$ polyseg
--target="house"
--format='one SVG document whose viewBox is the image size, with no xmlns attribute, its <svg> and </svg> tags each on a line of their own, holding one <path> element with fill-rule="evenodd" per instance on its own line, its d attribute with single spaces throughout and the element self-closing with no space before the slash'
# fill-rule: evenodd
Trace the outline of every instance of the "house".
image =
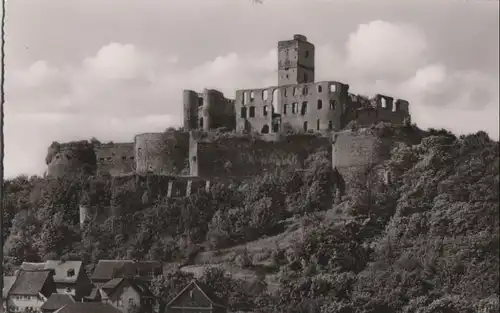
<svg viewBox="0 0 500 313">
<path fill-rule="evenodd" d="M 118 309 L 123 313 L 127 313 L 134 308 L 140 309 L 143 312 L 151 312 L 153 307 L 156 302 L 156 297 L 151 292 L 147 286 L 146 283 L 140 280 L 135 280 L 127 278 L 114 278 L 99 287 L 96 296 L 99 300 L 94 299 L 94 301 L 100 301 L 103 303 L 107 303 Z"/>
<path fill-rule="evenodd" d="M 131 278 L 135 280 L 151 281 L 156 276 L 163 275 L 163 266 L 161 262 L 151 261 L 118 260 L 99 260 L 91 277 L 91 281 L 96 285 L 100 285 L 109 281 L 115 278 Z"/>
<path fill-rule="evenodd" d="M 57 292 L 63 294 L 69 294 L 73 296 L 76 301 L 80 301 L 83 297 L 88 295 L 92 289 L 92 284 L 84 268 L 82 261 L 47 260 L 49 261 L 38 263 L 23 262 L 20 269 L 52 269 L 56 272 L 53 278 L 56 284 Z"/>
<path fill-rule="evenodd" d="M 2 294 L 3 294 L 2 300 L 2 304 L 5 312 L 7 311 L 7 306 L 6 306 L 8 295 L 9 292 L 16 279 L 16 276 L 4 276 L 3 279 L 3 290 Z"/>
<path fill-rule="evenodd" d="M 71 294 L 65 294 L 53 293 L 48 299 L 41 307 L 41 309 L 42 313 L 52 313 L 65 306 L 69 304 L 75 303 L 75 301 Z"/>
<path fill-rule="evenodd" d="M 55 313 L 122 313 L 121 311 L 108 304 L 97 302 L 74 302 L 76 303 L 69 304 L 54 312 Z"/>
<path fill-rule="evenodd" d="M 182 290 L 167 304 L 165 313 L 205 312 L 208 313 L 227 313 L 228 309 L 224 304 L 223 306 L 224 301 L 218 297 L 212 292 L 211 288 L 200 282 L 193 280 Z"/>
<path fill-rule="evenodd" d="M 7 298 L 7 302 L 8 312 L 23 312 L 28 309 L 40 311 L 41 307 L 51 294 L 56 292 L 56 286 L 53 280 L 54 270 L 22 270 L 22 269 L 17 272 L 15 281 L 8 293 Z"/>
</svg>

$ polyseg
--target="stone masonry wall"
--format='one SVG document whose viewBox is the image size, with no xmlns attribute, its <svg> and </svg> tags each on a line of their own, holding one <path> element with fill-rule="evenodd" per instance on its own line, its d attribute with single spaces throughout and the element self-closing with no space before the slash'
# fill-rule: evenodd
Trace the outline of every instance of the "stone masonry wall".
<svg viewBox="0 0 500 313">
<path fill-rule="evenodd" d="M 109 174 L 113 176 L 123 174 L 132 173 L 135 169 L 134 143 L 117 143 L 101 144 L 96 146 L 95 150 L 97 161 L 97 170 L 98 174 Z"/>
<path fill-rule="evenodd" d="M 282 166 L 301 168 L 306 158 L 310 155 L 321 150 L 325 150 L 331 153 L 331 139 L 317 135 L 309 134 L 275 137 L 267 136 L 253 137 L 249 135 L 240 135 L 234 134 L 222 136 L 216 138 L 208 136 L 203 139 L 203 135 L 193 133 L 191 137 L 190 154 L 190 163 L 191 175 L 197 175 L 204 178 L 225 177 L 244 177 L 258 175 Z"/>
<path fill-rule="evenodd" d="M 59 177 L 81 173 L 93 173 L 96 169 L 96 159 L 93 144 L 84 140 L 79 142 L 74 142 L 62 144 L 53 144 L 48 149 L 48 154 L 46 159 L 47 165 L 47 176 L 52 177 Z"/>
<path fill-rule="evenodd" d="M 154 173 L 160 175 L 179 175 L 188 170 L 189 140 L 189 132 L 170 131 L 163 133 L 146 133 L 135 136 L 135 148 L 136 170 L 138 174 Z"/>
</svg>

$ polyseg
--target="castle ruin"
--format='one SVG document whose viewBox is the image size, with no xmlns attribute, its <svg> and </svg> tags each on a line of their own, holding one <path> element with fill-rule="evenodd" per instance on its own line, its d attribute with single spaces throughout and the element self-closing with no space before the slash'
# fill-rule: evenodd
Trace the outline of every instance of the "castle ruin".
<svg viewBox="0 0 500 313">
<path fill-rule="evenodd" d="M 207 182 L 216 179 L 249 177 L 280 166 L 292 166 L 300 168 L 308 155 L 323 150 L 332 155 L 332 166 L 345 174 L 347 168 L 352 167 L 349 160 L 357 160 L 362 163 L 367 158 L 359 158 L 360 151 L 358 142 L 371 141 L 366 138 L 361 139 L 343 131 L 349 123 L 354 121 L 363 128 L 379 122 L 402 124 L 410 120 L 409 105 L 407 101 L 379 94 L 369 98 L 349 93 L 349 85 L 335 81 L 325 81 L 315 82 L 315 47 L 302 35 L 294 35 L 293 39 L 278 42 L 277 85 L 263 88 L 236 90 L 234 99 L 226 98 L 224 94 L 214 89 L 205 89 L 201 93 L 191 90 L 183 90 L 183 130 L 137 134 L 132 143 L 93 144 L 94 159 L 89 162 L 88 146 L 75 150 L 73 146 L 63 144 L 56 149 L 51 146 L 47 160 L 47 176 L 58 177 L 76 171 L 85 163 L 93 165 L 95 174 L 108 174 L 114 177 L 126 175 L 158 175 L 172 178 L 172 186 L 182 181 L 182 186 L 190 186 L 195 182 L 199 185 L 200 179 Z M 168 194 L 189 195 L 190 189 L 180 192 L 172 191 Z"/>
</svg>

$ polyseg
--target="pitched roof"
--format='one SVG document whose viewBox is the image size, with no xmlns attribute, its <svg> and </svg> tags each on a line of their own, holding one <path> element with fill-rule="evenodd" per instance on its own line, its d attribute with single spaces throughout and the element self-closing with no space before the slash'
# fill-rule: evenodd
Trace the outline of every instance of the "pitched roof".
<svg viewBox="0 0 500 313">
<path fill-rule="evenodd" d="M 16 276 L 4 276 L 3 279 L 3 298 L 5 299 L 7 296 L 10 290 L 16 279 Z"/>
<path fill-rule="evenodd" d="M 84 297 L 86 299 L 93 301 L 100 301 L 101 299 L 101 295 L 98 288 L 93 288 L 91 292 L 88 296 Z"/>
<path fill-rule="evenodd" d="M 100 287 L 106 294 L 111 295 L 116 291 L 118 286 L 123 283 L 128 283 L 133 289 L 137 291 L 137 292 L 141 298 L 148 297 L 154 297 L 154 296 L 145 283 L 138 280 L 131 279 L 127 278 L 116 278 L 107 282 Z"/>
<path fill-rule="evenodd" d="M 211 288 L 205 284 L 196 280 L 193 280 L 185 287 L 173 298 L 168 302 L 167 307 L 171 306 L 174 302 L 176 300 L 193 285 L 199 289 L 207 298 L 214 305 L 225 307 L 223 304 L 224 302 L 223 300 L 212 292 L 212 288 Z"/>
<path fill-rule="evenodd" d="M 134 277 L 138 275 L 146 277 L 153 269 L 156 275 L 162 275 L 162 266 L 161 262 L 151 261 L 144 261 L 122 260 L 99 260 L 91 277 L 92 280 L 108 280 L 119 277 Z"/>
<path fill-rule="evenodd" d="M 20 268 L 29 270 L 44 269 L 52 269 L 56 272 L 53 278 L 56 283 L 76 283 L 77 279 L 78 279 L 83 262 L 81 261 L 71 261 L 54 260 L 50 260 L 41 263 L 37 263 L 23 262 Z"/>
<path fill-rule="evenodd" d="M 63 294 L 53 293 L 41 307 L 42 310 L 55 310 L 59 309 L 68 304 L 74 303 L 75 301 L 71 295 L 67 294 Z"/>
<path fill-rule="evenodd" d="M 122 313 L 121 311 L 108 304 L 100 302 L 77 302 L 66 305 L 53 313 L 90 313 L 88 312 L 97 313 Z"/>
<path fill-rule="evenodd" d="M 51 276 L 53 272 L 52 270 L 20 270 L 18 273 L 17 278 L 9 291 L 9 295 L 37 295 L 42 292 L 43 288 L 47 281 Z"/>
</svg>

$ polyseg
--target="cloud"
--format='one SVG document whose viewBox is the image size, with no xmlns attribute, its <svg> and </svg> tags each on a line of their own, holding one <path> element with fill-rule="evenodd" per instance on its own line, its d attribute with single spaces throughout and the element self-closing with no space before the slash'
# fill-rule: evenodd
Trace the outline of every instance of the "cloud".
<svg viewBox="0 0 500 313">
<path fill-rule="evenodd" d="M 347 57 L 346 64 L 350 70 L 355 71 L 358 75 L 373 78 L 377 77 L 379 78 L 384 77 L 390 79 L 400 79 L 412 73 L 425 63 L 425 53 L 428 48 L 427 40 L 424 34 L 416 28 L 410 25 L 393 23 L 377 20 L 369 23 L 359 25 L 357 30 L 349 36 L 346 46 Z"/>
<path fill-rule="evenodd" d="M 56 65 L 40 60 L 23 69 L 15 70 L 7 82 L 6 125 L 6 176 L 22 173 L 42 173 L 44 156 L 51 141 L 88 139 L 94 136 L 104 141 L 132 141 L 134 135 L 141 132 L 162 131 L 168 127 L 182 125 L 182 89 L 216 88 L 233 98 L 235 89 L 264 87 L 276 84 L 277 49 L 244 53 L 234 51 L 188 67 L 182 57 L 146 50 L 134 44 L 112 42 L 98 49 L 91 55 L 72 65 Z M 316 43 L 316 58 L 317 80 L 337 80 L 350 84 L 352 92 L 370 95 L 381 93 L 409 100 L 413 120 L 423 127 L 445 127 L 459 133 L 472 132 L 483 129 L 498 139 L 498 78 L 473 70 L 456 71 L 447 67 L 444 59 L 428 61 L 431 48 L 422 32 L 413 26 L 383 21 L 374 21 L 359 26 L 349 35 L 345 45 Z"/>
</svg>

